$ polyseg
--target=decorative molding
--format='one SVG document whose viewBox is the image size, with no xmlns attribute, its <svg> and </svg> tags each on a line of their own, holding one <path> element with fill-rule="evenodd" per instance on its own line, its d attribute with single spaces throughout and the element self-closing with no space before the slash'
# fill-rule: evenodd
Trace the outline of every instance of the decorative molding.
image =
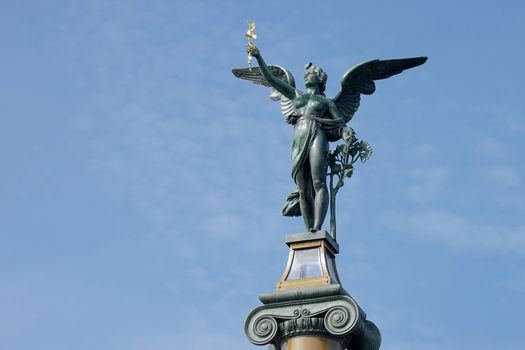
<svg viewBox="0 0 525 350">
<path fill-rule="evenodd" d="M 296 319 L 286 320 L 279 323 L 279 337 L 281 340 L 289 338 L 293 336 L 308 334 L 329 334 L 324 326 L 324 318 L 320 317 L 301 317 Z"/>
<path fill-rule="evenodd" d="M 294 289 L 294 290 L 265 293 L 260 294 L 258 297 L 260 301 L 264 304 L 270 304 L 282 302 L 297 301 L 322 297 L 330 296 L 345 295 L 349 295 L 340 284 L 333 284 L 331 285 L 315 287 Z"/>
</svg>

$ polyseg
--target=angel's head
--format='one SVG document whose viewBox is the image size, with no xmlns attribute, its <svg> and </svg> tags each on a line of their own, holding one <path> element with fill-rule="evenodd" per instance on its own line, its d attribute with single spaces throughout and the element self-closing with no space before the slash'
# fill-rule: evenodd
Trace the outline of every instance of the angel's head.
<svg viewBox="0 0 525 350">
<path fill-rule="evenodd" d="M 324 94 L 327 78 L 327 74 L 319 67 L 311 63 L 311 62 L 305 65 L 305 71 L 304 78 L 306 86 L 311 85 L 317 84 L 319 88 L 320 94 Z"/>
</svg>

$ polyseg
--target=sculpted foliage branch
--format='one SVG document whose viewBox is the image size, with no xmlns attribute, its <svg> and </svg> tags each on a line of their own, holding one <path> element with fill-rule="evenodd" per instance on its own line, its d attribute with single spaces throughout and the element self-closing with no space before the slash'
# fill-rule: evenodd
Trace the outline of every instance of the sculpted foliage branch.
<svg viewBox="0 0 525 350">
<path fill-rule="evenodd" d="M 328 174 L 330 177 L 330 210 L 331 214 L 330 221 L 330 227 L 331 235 L 336 239 L 336 226 L 335 211 L 336 195 L 340 188 L 344 186 L 344 180 L 352 176 L 354 169 L 354 163 L 360 160 L 363 164 L 369 159 L 372 154 L 372 149 L 369 143 L 363 140 L 358 140 L 352 127 L 344 126 L 341 131 L 342 135 L 341 137 L 344 143 L 337 145 L 335 149 L 329 151 L 328 157 L 328 161 L 330 169 Z M 333 182 L 337 176 L 337 184 Z"/>
</svg>

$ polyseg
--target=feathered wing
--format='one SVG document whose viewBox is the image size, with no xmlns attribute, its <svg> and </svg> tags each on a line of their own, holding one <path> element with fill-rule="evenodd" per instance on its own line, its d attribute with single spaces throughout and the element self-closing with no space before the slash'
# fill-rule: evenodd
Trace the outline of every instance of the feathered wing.
<svg viewBox="0 0 525 350">
<path fill-rule="evenodd" d="M 392 76 L 400 73 L 407 69 L 413 68 L 423 64 L 427 61 L 427 57 L 416 57 L 410 58 L 384 60 L 375 60 L 369 61 L 356 65 L 345 73 L 341 80 L 341 91 L 333 100 L 336 105 L 343 116 L 346 122 L 350 121 L 359 107 L 361 94 L 370 95 L 374 93 L 375 89 L 375 85 L 374 81 L 388 78 Z"/>
<path fill-rule="evenodd" d="M 254 67 L 250 69 L 248 68 L 233 69 L 232 73 L 237 77 L 244 80 L 248 80 L 256 84 L 268 87 L 272 87 L 271 86 L 261 72 L 259 67 Z M 275 101 L 281 100 L 281 110 L 288 122 L 293 114 L 294 108 L 292 101 L 281 94 L 276 90 L 272 88 L 270 98 Z M 274 65 L 269 66 L 273 75 L 279 78 L 295 88 L 295 80 L 291 72 L 282 66 Z"/>
</svg>

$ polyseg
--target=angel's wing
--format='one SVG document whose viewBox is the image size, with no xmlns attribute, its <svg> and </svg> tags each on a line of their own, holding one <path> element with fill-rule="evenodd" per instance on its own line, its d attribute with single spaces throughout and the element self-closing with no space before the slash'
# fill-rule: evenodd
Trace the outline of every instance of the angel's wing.
<svg viewBox="0 0 525 350">
<path fill-rule="evenodd" d="M 341 80 L 342 87 L 340 92 L 333 100 L 340 111 L 343 115 L 346 122 L 350 121 L 359 107 L 361 94 L 370 95 L 374 93 L 375 89 L 375 80 L 385 79 L 402 72 L 407 69 L 413 68 L 423 64 L 427 61 L 427 57 L 416 57 L 411 58 L 384 60 L 373 60 L 356 65 L 345 73 Z"/>
<path fill-rule="evenodd" d="M 248 80 L 256 84 L 271 87 L 271 86 L 264 77 L 261 72 L 259 67 L 254 67 L 250 70 L 249 68 L 233 69 L 232 72 L 235 76 L 241 79 Z M 281 100 L 281 110 L 287 121 L 292 116 L 294 109 L 292 101 L 281 94 L 276 90 L 272 88 L 270 98 L 275 101 Z M 275 65 L 269 65 L 273 75 L 279 78 L 295 88 L 295 80 L 290 71 L 281 66 Z"/>
</svg>

